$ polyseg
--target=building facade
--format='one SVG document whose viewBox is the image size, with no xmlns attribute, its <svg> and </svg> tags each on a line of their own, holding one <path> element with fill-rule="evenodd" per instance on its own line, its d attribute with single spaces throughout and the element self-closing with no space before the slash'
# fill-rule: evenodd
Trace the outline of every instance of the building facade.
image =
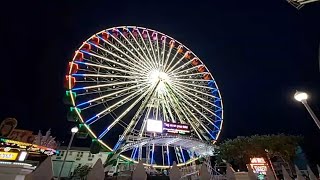
<svg viewBox="0 0 320 180">
<path fill-rule="evenodd" d="M 67 156 L 66 159 L 62 172 L 61 177 L 69 177 L 73 175 L 74 170 L 78 167 L 84 166 L 86 165 L 92 167 L 100 157 L 101 161 L 102 159 L 102 163 L 106 163 L 105 162 L 108 156 L 108 152 L 101 152 L 97 154 L 91 154 L 90 152 L 90 148 L 84 147 L 71 147 L 67 155 L 66 151 L 66 147 L 63 146 L 58 149 L 59 154 L 58 152 L 57 154 L 52 156 L 52 160 L 53 166 L 54 176 L 56 177 L 58 176 L 65 156 Z"/>
</svg>

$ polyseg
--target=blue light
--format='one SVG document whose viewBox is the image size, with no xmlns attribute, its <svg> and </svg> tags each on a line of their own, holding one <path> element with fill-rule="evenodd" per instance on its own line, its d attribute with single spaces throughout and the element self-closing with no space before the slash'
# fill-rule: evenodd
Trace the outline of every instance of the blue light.
<svg viewBox="0 0 320 180">
<path fill-rule="evenodd" d="M 86 89 L 84 87 L 80 87 L 78 88 L 73 88 L 72 91 L 77 91 Z"/>
<path fill-rule="evenodd" d="M 154 156 L 154 148 L 155 148 L 153 144 L 152 149 L 152 153 L 151 164 L 153 164 Z"/>
<path fill-rule="evenodd" d="M 130 158 L 135 159 L 136 154 L 138 150 L 138 148 L 135 148 L 134 150 L 133 157 Z"/>
<path fill-rule="evenodd" d="M 169 152 L 169 148 L 167 144 L 167 157 L 169 167 L 170 165 L 170 161 Z"/>
<path fill-rule="evenodd" d="M 85 75 L 83 74 L 72 74 L 72 76 L 79 77 L 83 77 Z"/>
<path fill-rule="evenodd" d="M 85 123 L 89 123 L 90 122 L 99 116 L 95 115 L 94 116 L 87 120 Z"/>
<path fill-rule="evenodd" d="M 77 107 L 80 107 L 84 105 L 89 104 L 88 100 L 87 102 L 82 103 L 77 105 Z M 89 120 L 88 119 L 88 121 L 89 121 Z"/>
<path fill-rule="evenodd" d="M 99 135 L 98 139 L 100 139 L 110 130 L 108 128 L 106 129 Z"/>
<path fill-rule="evenodd" d="M 180 145 L 180 148 L 182 156 L 184 163 L 186 162 L 185 159 L 185 157 L 182 149 Z"/>
</svg>

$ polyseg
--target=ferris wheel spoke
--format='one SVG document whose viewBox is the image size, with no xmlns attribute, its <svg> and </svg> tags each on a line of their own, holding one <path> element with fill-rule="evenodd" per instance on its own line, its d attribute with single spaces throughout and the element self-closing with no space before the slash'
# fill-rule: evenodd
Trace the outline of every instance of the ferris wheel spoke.
<svg viewBox="0 0 320 180">
<path fill-rule="evenodd" d="M 149 90 L 146 91 L 136 100 L 126 109 L 125 110 L 122 114 L 117 117 L 117 119 L 116 119 L 101 133 L 98 138 L 100 139 L 104 137 L 109 131 L 109 130 L 113 128 L 113 126 L 117 124 L 125 115 L 131 111 L 133 107 L 134 107 L 149 93 L 150 89 L 149 87 Z"/>
<path fill-rule="evenodd" d="M 167 64 L 171 54 L 171 52 L 174 46 L 172 45 L 173 44 L 169 45 L 169 50 L 164 63 L 163 69 L 165 72 L 166 67 L 167 69 Z M 164 51 L 165 53 L 165 49 L 164 47 Z M 165 45 L 165 42 L 164 43 Z"/>
<path fill-rule="evenodd" d="M 140 63 L 144 63 L 148 66 L 148 70 L 149 69 L 155 68 L 154 67 L 148 58 L 144 57 L 137 49 L 130 41 L 131 40 L 127 40 L 129 39 L 121 33 L 122 36 L 131 47 L 138 55 L 139 56 L 141 57 L 139 58 L 135 55 L 134 55 L 137 59 L 141 60 L 139 59 L 142 59 Z M 128 31 L 132 39 L 133 39 L 140 49 L 142 49 L 141 47 L 133 35 L 130 31 Z M 130 53 L 134 54 L 134 53 L 130 51 Z M 142 61 L 143 60 L 145 61 Z"/>
<path fill-rule="evenodd" d="M 171 105 L 173 110 L 178 117 L 178 118 L 180 122 L 181 123 L 185 123 L 183 118 L 182 117 L 181 113 L 182 115 L 182 113 L 179 108 L 178 106 L 179 105 L 175 103 L 174 99 L 173 94 L 170 94 L 170 92 L 167 96 L 169 100 L 169 102 Z"/>
<path fill-rule="evenodd" d="M 72 74 L 73 77 L 94 77 L 109 78 L 118 78 L 133 79 L 140 79 L 143 77 L 135 76 L 127 76 L 112 74 Z"/>
<path fill-rule="evenodd" d="M 195 88 L 206 89 L 213 90 L 217 89 L 212 87 L 206 86 L 204 86 L 196 84 L 189 83 L 176 81 L 172 81 L 171 83 L 177 85 L 175 84 L 183 86 L 186 87 L 184 86 L 190 87 L 190 86 Z"/>
<path fill-rule="evenodd" d="M 182 112 L 182 113 L 187 121 L 188 121 L 191 126 L 194 130 L 195 132 L 202 141 L 202 138 L 198 131 L 197 130 L 194 124 L 190 118 L 191 117 L 184 112 L 188 112 L 184 110 L 186 109 L 183 109 L 180 104 L 177 100 L 178 99 L 175 94 L 174 92 L 173 92 L 169 94 L 176 96 L 174 97 L 175 101 L 176 105 L 177 103 L 177 107 L 178 107 L 180 112 Z"/>
<path fill-rule="evenodd" d="M 149 60 L 146 54 L 144 54 L 146 56 L 143 56 L 137 49 L 128 39 L 128 38 L 121 33 L 120 33 L 122 36 L 133 49 L 140 57 L 139 59 L 143 59 L 144 61 L 141 62 L 143 63 L 147 63 L 149 65 L 150 69 L 154 68 L 154 67 L 151 62 L 150 59 Z M 143 53 L 145 53 L 143 52 L 141 47 L 134 35 L 131 33 L 132 32 L 128 30 L 129 33 L 131 37 L 141 50 Z"/>
<path fill-rule="evenodd" d="M 89 125 L 93 124 L 94 123 L 100 119 L 114 110 L 118 108 L 124 104 L 125 104 L 136 97 L 142 94 L 143 94 L 143 92 L 142 90 L 146 88 L 142 88 L 141 91 L 137 91 L 131 94 L 125 98 L 120 101 L 119 101 L 105 109 L 94 116 L 86 121 L 85 123 Z"/>
<path fill-rule="evenodd" d="M 173 84 L 177 87 L 179 87 L 181 89 L 186 89 L 190 91 L 192 91 L 197 94 L 198 93 L 206 96 L 210 98 L 219 99 L 221 99 L 215 96 L 210 93 L 206 93 L 205 91 L 197 89 L 189 88 L 188 86 L 179 84 L 177 83 Z"/>
<path fill-rule="evenodd" d="M 171 68 L 166 71 L 168 73 L 170 73 L 173 69 L 174 71 L 174 69 L 178 64 L 182 62 L 183 58 L 184 60 L 186 56 L 186 54 L 184 55 L 178 60 L 177 61 Z M 188 53 L 187 51 L 186 53 Z M 179 67 L 181 67 L 180 65 Z"/>
<path fill-rule="evenodd" d="M 190 77 L 200 75 L 211 74 L 208 72 L 197 72 L 199 73 L 185 74 L 179 75 L 175 75 L 171 76 L 174 78 L 183 77 L 188 77 L 192 78 Z"/>
<path fill-rule="evenodd" d="M 194 58 L 192 59 L 187 61 L 175 69 L 174 69 L 170 72 L 168 72 L 168 74 L 172 74 L 173 75 L 181 71 L 185 71 L 183 70 L 186 66 L 187 68 L 193 61 L 198 60 L 198 58 Z M 191 68 L 194 69 L 195 67 L 199 67 L 203 65 L 201 63 L 200 65 L 194 66 Z M 185 58 L 187 54 L 185 54 L 184 56 Z"/>
<path fill-rule="evenodd" d="M 171 118 L 171 122 L 175 123 L 176 122 L 172 111 L 170 110 L 173 109 L 169 103 L 169 100 L 166 96 L 162 95 L 163 100 L 161 104 L 163 107 L 163 111 L 164 111 L 167 122 L 170 122 L 169 118 L 167 114 L 168 113 L 170 117 Z M 166 111 L 167 113 L 165 113 Z"/>
<path fill-rule="evenodd" d="M 197 96 L 193 93 L 187 91 L 180 87 L 176 86 L 176 88 L 180 91 L 182 91 L 191 96 L 204 102 L 205 103 L 207 103 L 215 107 L 219 108 L 221 108 L 208 100 L 210 99 L 203 99 L 202 97 L 198 96 Z M 200 93 L 200 92 L 202 93 L 202 91 L 196 91 L 194 92 Z M 203 94 L 207 95 L 209 94 L 204 93 Z"/>
<path fill-rule="evenodd" d="M 119 91 L 115 92 L 105 95 L 99 97 L 85 102 L 78 104 L 77 107 L 80 107 L 91 103 L 96 101 L 104 99 L 110 97 L 116 96 L 116 95 L 130 90 L 135 89 L 141 88 L 141 90 L 146 83 L 142 83 L 142 84 L 135 85 Z"/>
<path fill-rule="evenodd" d="M 137 71 L 129 71 L 121 69 L 120 69 L 113 67 L 102 65 L 95 64 L 86 62 L 75 61 L 76 64 L 82 64 L 88 66 L 96 67 L 105 69 L 115 71 L 121 72 L 129 74 L 134 74 L 139 75 L 144 74 L 140 71 L 135 69 L 133 69 Z M 130 69 L 130 67 L 126 67 L 129 69 Z"/>
<path fill-rule="evenodd" d="M 157 68 L 161 67 L 160 66 L 159 60 L 156 56 L 155 51 L 153 47 L 153 45 L 151 41 L 150 34 L 148 33 L 147 32 L 148 36 L 149 44 L 151 48 L 151 52 L 152 52 L 154 58 L 152 58 L 155 62 L 156 65 L 158 65 Z"/>
<path fill-rule="evenodd" d="M 165 37 L 162 41 L 162 47 L 161 56 L 162 54 L 161 61 L 161 71 L 163 71 L 165 66 L 165 52 L 166 48 Z M 160 57 L 159 58 L 160 60 Z"/>
<path fill-rule="evenodd" d="M 200 79 L 184 79 L 176 78 L 172 80 L 175 81 L 190 81 L 195 82 L 193 81 L 207 82 L 212 80 Z"/>
<path fill-rule="evenodd" d="M 209 122 L 214 126 L 217 126 L 209 119 L 211 118 L 209 118 L 198 109 L 191 105 L 188 100 L 185 99 L 186 96 L 183 96 L 181 92 L 180 94 L 179 92 L 178 97 L 179 95 L 182 100 L 183 98 L 183 102 L 187 104 L 190 107 L 196 111 Z M 194 119 L 196 119 L 199 124 L 200 122 L 200 124 L 210 136 L 214 139 L 214 138 L 205 126 L 200 119 L 197 118 L 197 116 L 195 116 L 193 112 L 190 111 L 190 108 L 187 108 L 183 103 L 181 104 L 185 107 L 185 111 L 186 109 L 188 113 L 192 115 Z M 175 93 L 177 93 L 175 89 L 174 88 L 173 86 L 172 89 Z"/>
<path fill-rule="evenodd" d="M 128 64 L 132 65 L 130 66 L 128 66 L 122 63 L 112 60 L 108 58 L 97 55 L 95 53 L 91 53 L 84 51 L 82 51 L 89 54 L 89 55 L 93 54 L 96 56 L 93 56 L 110 62 L 121 66 L 129 69 L 137 71 L 137 72 L 141 71 L 145 71 L 149 68 L 143 65 L 145 64 L 141 63 L 140 62 L 137 66 L 137 63 L 134 63 L 128 60 L 127 60 L 120 56 L 103 47 L 96 45 L 92 43 L 88 43 L 94 46 L 108 54 L 112 55 L 112 56 L 117 58 Z M 131 60 L 136 61 L 118 48 L 112 44 L 102 38 L 99 38 L 103 41 L 115 49 L 119 52 L 124 55 Z"/>
<path fill-rule="evenodd" d="M 148 80 L 136 80 L 134 81 L 124 81 L 120 82 L 108 83 L 96 85 L 88 86 L 86 86 L 78 88 L 73 88 L 72 91 L 84 90 L 93 89 L 107 87 L 109 87 L 121 85 L 126 85 L 138 83 L 145 82 Z"/>
<path fill-rule="evenodd" d="M 142 53 L 143 53 L 144 57 L 143 59 L 144 59 L 148 62 L 149 62 L 152 68 L 156 68 L 155 64 L 151 61 L 153 60 L 151 58 L 150 60 L 148 56 L 140 45 L 140 44 L 133 34 L 129 31 L 129 33 L 132 38 L 138 46 Z M 138 33 L 141 39 L 141 35 L 139 30 L 137 30 Z M 142 38 L 141 41 L 142 41 L 144 42 Z M 134 49 L 136 49 L 135 46 Z"/>
<path fill-rule="evenodd" d="M 152 66 L 148 65 L 145 61 L 143 61 L 133 53 L 132 52 L 132 51 L 119 40 L 112 35 L 110 33 L 110 36 L 118 42 L 121 46 L 127 50 L 127 52 L 131 52 L 129 53 L 134 56 L 137 59 L 135 59 L 131 57 L 126 53 L 124 52 L 120 49 L 111 43 L 110 43 L 102 38 L 101 38 L 104 42 L 108 44 L 112 47 L 120 52 L 120 53 L 124 55 L 132 61 L 133 62 L 129 64 L 136 63 L 132 65 L 140 67 L 139 66 L 139 65 L 143 67 L 145 67 L 143 68 L 147 70 L 152 68 L 150 67 Z M 125 38 L 122 33 L 119 34 L 123 35 L 121 36 Z M 115 53 L 110 53 L 113 54 Z"/>
<path fill-rule="evenodd" d="M 182 92 L 177 89 L 175 88 L 177 87 L 171 86 L 170 86 L 176 93 L 179 92 L 179 96 L 183 99 L 186 104 L 187 104 L 195 110 L 200 114 L 213 125 L 215 126 L 215 125 L 212 120 L 209 119 L 211 118 L 209 118 L 197 108 L 192 105 L 191 105 L 190 101 L 194 102 L 197 105 L 203 109 L 210 113 L 214 116 L 221 120 L 221 117 L 218 116 L 213 112 L 206 107 L 194 100 Z M 190 100 L 187 100 L 188 99 Z"/>
<path fill-rule="evenodd" d="M 149 50 L 148 46 L 146 44 L 144 39 L 141 34 L 139 30 L 137 31 L 140 38 L 144 46 L 145 47 L 141 49 L 144 53 L 144 48 L 145 50 L 149 56 L 148 57 L 156 69 L 157 69 L 157 64 L 156 64 L 154 59 L 152 57 Z M 146 54 L 145 52 L 144 54 Z"/>
<path fill-rule="evenodd" d="M 96 54 L 84 51 L 83 52 L 91 56 L 102 59 L 103 60 L 113 63 L 118 65 L 129 69 L 132 70 L 132 69 L 138 72 L 145 72 L 145 70 L 139 70 L 135 68 L 125 65 L 110 59 L 104 57 Z M 104 67 L 105 68 L 109 66 L 105 66 L 96 64 L 94 64 L 98 66 L 95 67 L 102 67 L 100 68 Z M 87 62 L 83 62 L 77 61 L 76 62 L 81 64 L 85 64 Z M 119 57 L 119 59 L 124 60 L 124 59 Z M 89 63 L 93 66 L 94 65 L 93 63 Z"/>
<path fill-rule="evenodd" d="M 168 63 L 167 68 L 166 66 L 164 72 L 167 72 L 173 62 L 176 58 L 178 54 L 178 49 L 175 54 L 171 60 L 169 60 L 169 65 Z"/>
<path fill-rule="evenodd" d="M 150 100 L 159 84 L 159 80 L 156 84 L 149 89 L 148 94 L 145 99 L 142 103 L 132 119 L 130 123 L 123 133 L 122 134 L 119 139 L 115 147 L 117 149 L 121 142 L 128 133 L 132 128 L 132 127 L 136 122 L 141 117 L 144 110 L 147 104 Z"/>
<path fill-rule="evenodd" d="M 194 66 L 187 69 L 181 70 L 182 71 L 168 73 L 168 75 L 175 75 L 180 74 L 186 72 L 188 73 L 190 71 L 198 70 L 199 66 L 200 67 L 204 65 L 196 65 L 198 66 Z"/>
<path fill-rule="evenodd" d="M 180 94 L 190 100 L 189 102 L 191 101 L 208 112 L 213 115 L 219 119 L 220 119 L 222 118 L 215 114 L 212 110 L 211 110 L 204 106 L 202 104 L 191 98 L 183 92 L 179 91 Z M 199 99 L 205 102 L 206 102 L 206 101 L 199 97 L 196 97 Z M 177 90 L 182 90 L 180 89 L 179 89 Z"/>
<path fill-rule="evenodd" d="M 159 63 L 159 68 L 161 71 L 163 64 L 161 63 L 163 63 L 161 58 L 160 55 L 161 51 L 160 53 L 159 41 L 158 36 L 158 32 L 156 35 L 156 40 L 157 54 L 157 58 L 159 59 L 157 59 Z"/>
<path fill-rule="evenodd" d="M 134 92 L 130 91 L 126 91 L 128 92 L 120 93 L 119 93 L 115 96 L 114 96 L 107 98 L 101 99 L 101 101 L 96 101 L 92 103 L 89 103 L 89 106 L 85 106 L 83 107 L 79 106 L 82 111 L 88 109 L 95 107 L 95 106 L 108 103 L 110 101 L 124 97 L 128 97 L 127 96 L 132 94 Z M 102 93 L 105 91 L 97 91 L 99 92 L 94 92 L 97 93 Z M 93 94 L 91 93 L 86 93 L 89 94 Z M 78 94 L 77 96 L 79 96 Z M 88 104 L 87 102 L 86 104 Z"/>
<path fill-rule="evenodd" d="M 169 120 L 167 113 L 167 111 L 165 107 L 165 103 L 161 103 L 161 107 L 163 115 L 163 122 L 168 122 L 168 118 Z M 163 99 L 164 101 L 164 98 Z"/>
</svg>

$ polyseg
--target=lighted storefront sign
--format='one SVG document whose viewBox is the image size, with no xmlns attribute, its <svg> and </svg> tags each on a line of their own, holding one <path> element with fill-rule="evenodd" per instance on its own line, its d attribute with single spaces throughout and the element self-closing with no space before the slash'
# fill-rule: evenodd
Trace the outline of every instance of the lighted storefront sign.
<svg viewBox="0 0 320 180">
<path fill-rule="evenodd" d="M 12 152 L 0 152 L 0 160 L 16 160 L 16 159 L 18 155 L 18 153 Z"/>
<path fill-rule="evenodd" d="M 255 173 L 259 174 L 263 174 L 266 175 L 267 170 L 267 166 L 268 166 L 265 160 L 263 159 L 265 158 L 251 158 L 251 162 L 250 165 L 254 172 Z"/>
<path fill-rule="evenodd" d="M 164 122 L 163 125 L 163 131 L 165 132 L 179 134 L 177 133 L 182 134 L 186 134 L 190 133 L 190 126 L 186 124 L 182 124 L 170 123 Z"/>
</svg>

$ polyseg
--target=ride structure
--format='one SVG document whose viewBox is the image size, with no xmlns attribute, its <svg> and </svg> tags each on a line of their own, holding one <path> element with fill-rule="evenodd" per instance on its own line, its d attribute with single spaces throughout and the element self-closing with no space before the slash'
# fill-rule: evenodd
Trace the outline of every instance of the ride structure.
<svg viewBox="0 0 320 180">
<path fill-rule="evenodd" d="M 301 9 L 304 5 L 315 2 L 319 2 L 319 0 L 287 0 L 287 2 L 288 2 L 292 5 L 298 9 Z"/>
<path fill-rule="evenodd" d="M 218 138 L 223 124 L 223 108 L 222 99 L 216 82 L 206 65 L 189 49 L 181 43 L 169 36 L 155 30 L 133 26 L 119 26 L 98 32 L 85 41 L 75 53 L 71 62 L 69 62 L 65 78 L 66 100 L 71 106 L 68 116 L 70 120 L 79 122 L 80 132 L 88 132 L 95 142 L 99 143 L 105 148 L 111 151 L 120 153 L 122 158 L 135 162 L 143 161 L 144 165 L 159 168 L 168 168 L 175 160 L 179 166 L 190 164 L 200 157 L 213 155 L 215 150 L 214 144 Z"/>
</svg>

